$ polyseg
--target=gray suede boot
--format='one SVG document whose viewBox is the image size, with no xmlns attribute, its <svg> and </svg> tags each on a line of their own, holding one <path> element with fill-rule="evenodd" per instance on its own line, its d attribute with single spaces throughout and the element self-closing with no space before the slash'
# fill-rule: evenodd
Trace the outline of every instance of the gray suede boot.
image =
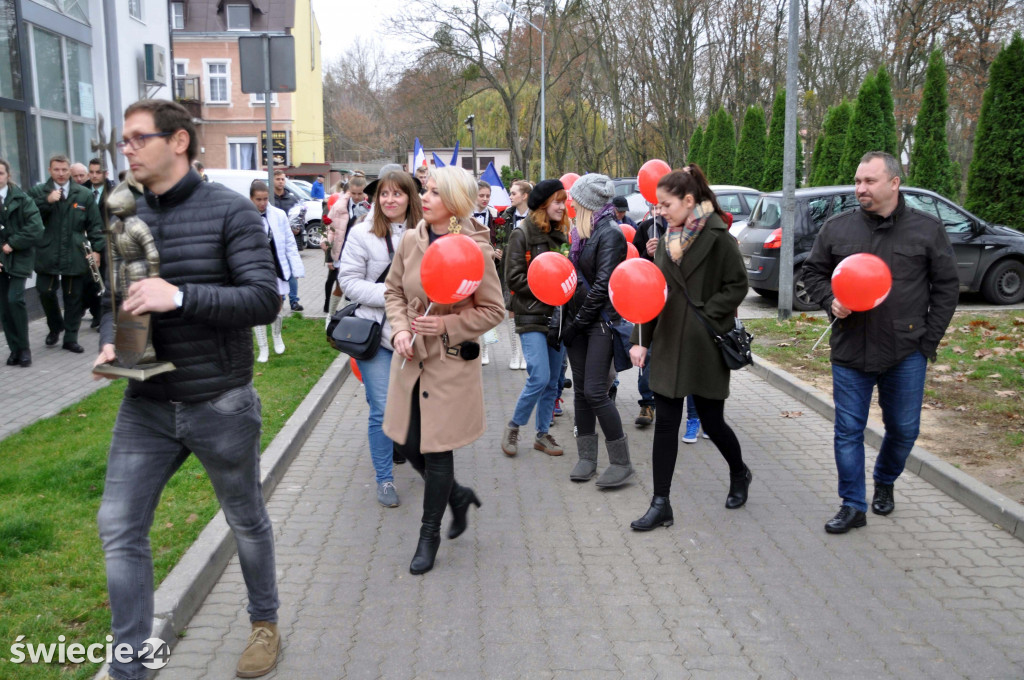
<svg viewBox="0 0 1024 680">
<path fill-rule="evenodd" d="M 570 480 L 578 482 L 584 482 L 589 480 L 595 476 L 597 468 L 597 459 L 598 437 L 596 434 L 582 435 L 577 436 L 576 441 L 578 450 L 579 460 L 573 469 L 570 474 Z"/>
<path fill-rule="evenodd" d="M 611 488 L 623 485 L 632 477 L 634 472 L 630 460 L 627 437 L 618 440 L 606 441 L 609 458 L 609 465 L 597 480 L 596 485 L 601 488 Z"/>
</svg>

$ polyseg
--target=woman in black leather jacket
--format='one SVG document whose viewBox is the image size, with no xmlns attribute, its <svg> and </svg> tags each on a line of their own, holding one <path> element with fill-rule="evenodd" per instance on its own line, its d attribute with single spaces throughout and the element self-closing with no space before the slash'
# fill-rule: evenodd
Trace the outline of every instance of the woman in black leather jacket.
<svg viewBox="0 0 1024 680">
<path fill-rule="evenodd" d="M 570 258 L 575 266 L 579 281 L 574 297 L 565 307 L 567 324 L 561 337 L 567 347 L 572 372 L 579 461 L 569 475 L 572 481 L 587 481 L 597 473 L 597 445 L 596 422 L 600 422 L 609 456 L 609 465 L 595 483 L 603 489 L 623 485 L 633 474 L 627 442 L 617 409 L 609 394 L 613 356 L 612 332 L 606 324 L 617 322 L 620 318 L 611 303 L 608 292 L 609 279 L 616 266 L 627 258 L 626 240 L 618 226 L 613 205 L 614 185 L 606 175 L 588 174 L 576 180 L 569 192 L 576 205 L 576 224 L 571 233 Z"/>
</svg>

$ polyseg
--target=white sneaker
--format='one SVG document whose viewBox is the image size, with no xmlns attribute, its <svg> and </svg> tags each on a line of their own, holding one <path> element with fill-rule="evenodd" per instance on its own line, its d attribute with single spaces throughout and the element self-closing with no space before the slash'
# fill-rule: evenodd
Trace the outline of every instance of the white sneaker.
<svg viewBox="0 0 1024 680">
<path fill-rule="evenodd" d="M 481 365 L 487 365 L 490 363 L 489 354 L 486 341 L 482 336 L 481 339 Z"/>
</svg>

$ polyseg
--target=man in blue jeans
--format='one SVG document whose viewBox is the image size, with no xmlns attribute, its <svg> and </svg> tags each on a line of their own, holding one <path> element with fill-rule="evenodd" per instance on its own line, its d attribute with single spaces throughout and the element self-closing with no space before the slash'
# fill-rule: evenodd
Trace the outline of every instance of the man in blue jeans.
<svg viewBox="0 0 1024 680">
<path fill-rule="evenodd" d="M 871 151 L 862 157 L 855 176 L 856 196 L 861 206 L 833 216 L 824 224 L 803 267 L 803 279 L 810 296 L 835 319 L 831 340 L 835 413 L 834 446 L 842 507 L 824 527 L 828 533 L 843 533 L 866 524 L 866 500 L 864 435 L 873 389 L 877 384 L 885 432 L 874 467 L 873 513 L 886 516 L 894 510 L 894 485 L 918 436 L 927 359 L 935 359 L 938 345 L 956 309 L 959 285 L 955 256 L 939 216 L 907 207 L 900 192 L 900 164 L 891 154 Z M 853 253 L 872 253 L 887 263 L 893 278 L 890 294 L 867 311 L 852 312 L 832 294 L 831 277 L 838 264 Z"/>
<path fill-rule="evenodd" d="M 146 677 L 148 659 L 143 644 L 151 636 L 154 605 L 153 570 L 149 533 L 157 503 L 165 484 L 192 453 L 205 468 L 235 538 L 248 596 L 252 633 L 235 671 L 239 677 L 260 677 L 275 667 L 280 644 L 273 530 L 262 496 L 260 473 L 261 402 L 252 385 L 253 365 L 252 327 L 272 323 L 281 304 L 272 257 L 258 211 L 250 201 L 217 183 L 205 182 L 190 166 L 199 146 L 190 114 L 176 102 L 143 99 L 127 108 L 120 148 L 146 193 L 137 199 L 137 216 L 147 224 L 159 249 L 159 275 L 132 283 L 125 298 L 117 300 L 119 314 L 148 315 L 159 361 L 172 361 L 177 368 L 144 381 L 130 380 L 114 426 L 98 523 L 105 554 L 114 646 L 129 645 L 134 651 L 127 662 L 114 655 L 108 678 L 134 680 Z M 103 300 L 99 365 L 116 359 L 109 289 Z"/>
</svg>

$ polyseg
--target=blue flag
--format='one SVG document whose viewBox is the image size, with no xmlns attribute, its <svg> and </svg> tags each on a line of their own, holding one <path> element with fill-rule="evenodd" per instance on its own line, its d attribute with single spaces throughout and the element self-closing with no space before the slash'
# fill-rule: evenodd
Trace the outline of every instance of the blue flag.
<svg viewBox="0 0 1024 680">
<path fill-rule="evenodd" d="M 445 167 L 445 163 L 439 158 L 435 152 L 432 152 L 432 155 L 434 163 L 437 168 Z"/>
</svg>

